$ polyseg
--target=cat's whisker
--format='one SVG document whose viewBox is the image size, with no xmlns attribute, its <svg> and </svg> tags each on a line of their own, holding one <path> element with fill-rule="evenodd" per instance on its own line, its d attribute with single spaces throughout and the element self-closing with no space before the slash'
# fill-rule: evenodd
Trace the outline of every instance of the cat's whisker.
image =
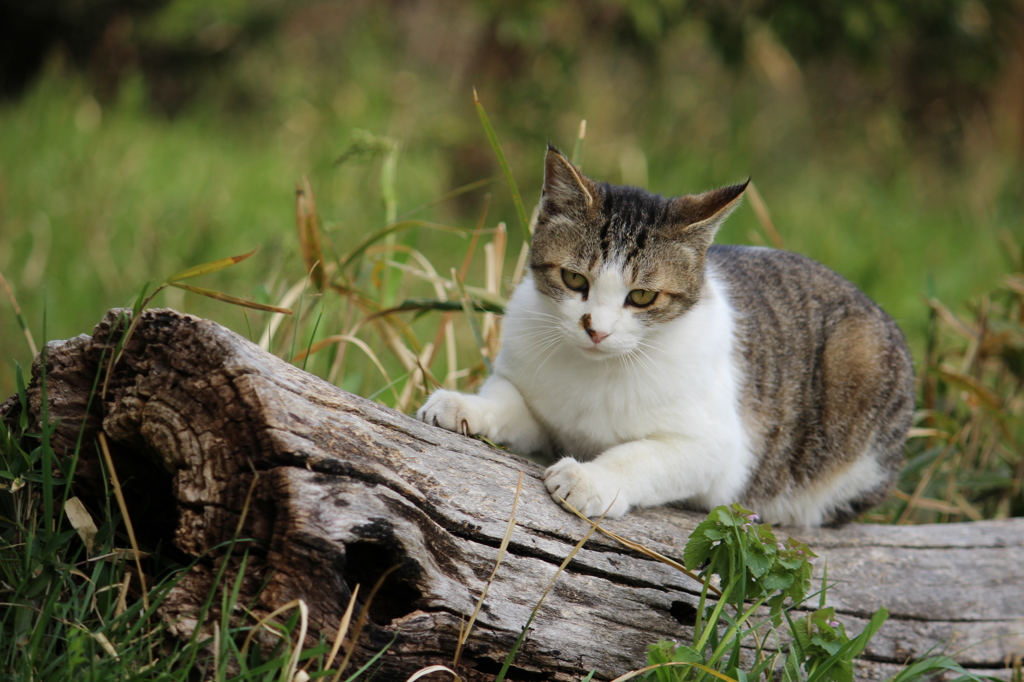
<svg viewBox="0 0 1024 682">
<path fill-rule="evenodd" d="M 538 323 L 514 326 L 510 329 L 506 329 L 505 332 L 510 334 L 543 330 L 559 329 L 561 326 L 558 322 L 545 320 Z"/>
<path fill-rule="evenodd" d="M 533 320 L 535 319 L 548 318 L 556 320 L 562 319 L 556 315 L 551 314 L 540 311 L 530 311 L 527 313 L 522 313 L 517 317 L 521 317 L 521 319 Z"/>
<path fill-rule="evenodd" d="M 504 334 L 504 338 L 527 339 L 548 336 L 554 336 L 562 334 L 559 330 L 550 326 L 549 328 L 524 330 L 518 330 L 514 333 L 508 333 Z"/>
<path fill-rule="evenodd" d="M 647 349 L 653 350 L 666 355 L 671 355 L 671 353 L 668 349 L 661 345 L 647 340 L 642 339 L 638 341 L 638 346 Z"/>
<path fill-rule="evenodd" d="M 518 372 L 519 376 L 531 366 L 535 367 L 535 363 L 537 358 L 551 349 L 557 349 L 560 343 L 559 339 L 552 339 L 532 345 L 525 349 L 530 353 L 531 361 L 522 364 L 523 369 Z"/>
<path fill-rule="evenodd" d="M 550 344 L 552 348 L 541 362 L 535 369 L 533 375 L 534 380 L 543 367 L 552 356 L 566 344 L 563 337 Z"/>
<path fill-rule="evenodd" d="M 631 355 L 636 362 L 643 368 L 648 376 L 649 377 L 655 376 L 657 369 L 657 363 L 645 352 L 638 347 L 631 352 Z"/>
<path fill-rule="evenodd" d="M 630 352 L 619 356 L 622 365 L 629 373 L 634 382 L 635 383 L 639 384 L 640 376 L 634 363 L 633 353 L 631 350 Z"/>
<path fill-rule="evenodd" d="M 629 372 L 631 380 L 638 380 L 639 376 L 634 361 L 634 352 L 631 350 L 619 356 L 623 366 Z"/>
<path fill-rule="evenodd" d="M 527 351 L 531 351 L 535 348 L 543 346 L 544 348 L 549 344 L 560 340 L 564 337 L 559 333 L 552 333 L 550 334 L 540 335 L 529 337 L 513 339 L 514 341 L 523 345 Z"/>
<path fill-rule="evenodd" d="M 527 341 L 526 350 L 536 355 L 545 350 L 552 344 L 565 341 L 562 334 L 557 332 L 535 337 Z"/>
<path fill-rule="evenodd" d="M 526 331 L 542 329 L 553 329 L 558 327 L 558 324 L 553 321 L 543 320 L 536 323 L 519 326 L 519 328 Z M 512 328 L 516 330 L 516 327 Z"/>
<path fill-rule="evenodd" d="M 629 361 L 628 354 L 621 354 L 616 356 L 616 359 L 621 369 L 621 372 L 625 374 L 632 374 L 632 368 Z"/>
</svg>

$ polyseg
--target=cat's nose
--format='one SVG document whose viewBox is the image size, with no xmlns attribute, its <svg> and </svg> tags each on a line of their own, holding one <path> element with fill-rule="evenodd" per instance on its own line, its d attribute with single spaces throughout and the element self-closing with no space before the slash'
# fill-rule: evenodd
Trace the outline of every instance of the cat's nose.
<svg viewBox="0 0 1024 682">
<path fill-rule="evenodd" d="M 592 341 L 595 345 L 599 343 L 610 335 L 610 332 L 601 332 L 587 328 L 586 331 Z"/>
</svg>

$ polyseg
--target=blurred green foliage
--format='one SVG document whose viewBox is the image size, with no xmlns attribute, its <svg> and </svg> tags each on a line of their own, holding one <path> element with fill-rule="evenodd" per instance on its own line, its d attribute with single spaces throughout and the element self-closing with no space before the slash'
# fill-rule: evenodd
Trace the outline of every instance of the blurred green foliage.
<svg viewBox="0 0 1024 682">
<path fill-rule="evenodd" d="M 1020 235 L 1022 123 L 1019 89 L 1022 3 L 1009 0 L 837 3 L 696 0 L 471 2 L 164 2 L 110 2 L 33 5 L 65 12 L 38 79 L 19 96 L 0 105 L 0 266 L 39 341 L 45 313 L 49 338 L 87 332 L 109 306 L 128 304 L 147 280 L 158 281 L 184 267 L 263 246 L 253 260 L 211 278 L 210 287 L 271 304 L 306 274 L 294 232 L 294 183 L 309 176 L 330 251 L 340 253 L 385 222 L 390 210 L 400 218 L 450 191 L 500 172 L 472 107 L 474 85 L 494 122 L 527 205 L 536 200 L 546 141 L 571 150 L 582 118 L 588 120 L 582 167 L 593 177 L 677 195 L 753 176 L 787 248 L 807 254 L 849 277 L 895 314 L 920 358 L 929 319 L 922 293 L 957 303 L 992 288 L 1006 269 L 1001 234 Z M 415 217 L 465 228 L 474 227 L 491 192 L 487 226 L 517 220 L 504 184 L 497 183 L 417 212 Z M 395 141 L 394 203 L 385 209 L 379 158 L 333 163 L 359 136 L 358 129 Z M 28 347 L 5 299 L 0 304 L 0 396 L 14 392 L 10 358 L 28 364 Z M 164 291 L 156 302 L 211 317 L 245 333 L 263 323 L 181 291 Z M 440 267 L 458 267 L 467 246 L 457 237 L 430 231 L 412 242 Z M 728 221 L 721 242 L 766 242 L 761 224 L 748 204 Z M 70 9 L 90 13 L 91 47 L 68 38 Z M 333 333 L 329 308 L 318 337 Z M 509 261 L 518 253 L 518 235 L 511 231 Z"/>
</svg>

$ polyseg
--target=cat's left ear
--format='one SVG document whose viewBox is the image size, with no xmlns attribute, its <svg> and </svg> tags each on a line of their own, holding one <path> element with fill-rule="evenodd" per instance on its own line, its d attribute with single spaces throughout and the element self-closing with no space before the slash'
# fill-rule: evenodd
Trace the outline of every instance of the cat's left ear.
<svg viewBox="0 0 1024 682">
<path fill-rule="evenodd" d="M 698 195 L 687 195 L 675 198 L 670 201 L 670 216 L 673 236 L 694 240 L 705 249 L 710 246 L 716 233 L 724 221 L 739 204 L 742 196 L 750 181 L 749 177 L 745 182 L 738 184 L 708 191 Z"/>
<path fill-rule="evenodd" d="M 549 144 L 545 159 L 544 183 L 541 204 L 542 210 L 547 213 L 584 212 L 592 207 L 596 196 L 596 188 L 593 182 L 587 178 L 560 152 Z"/>
</svg>

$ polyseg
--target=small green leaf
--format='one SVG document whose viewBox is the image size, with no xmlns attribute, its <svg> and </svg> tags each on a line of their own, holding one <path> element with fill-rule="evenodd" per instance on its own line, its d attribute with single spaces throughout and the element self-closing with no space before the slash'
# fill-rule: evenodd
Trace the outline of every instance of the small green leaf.
<svg viewBox="0 0 1024 682">
<path fill-rule="evenodd" d="M 717 522 L 710 518 L 699 524 L 690 535 L 684 550 L 683 557 L 684 564 L 691 570 L 695 570 L 708 559 L 713 541 L 707 535 L 707 530 L 715 530 Z"/>
<path fill-rule="evenodd" d="M 794 576 L 789 573 L 780 572 L 773 570 L 766 575 L 761 579 L 762 585 L 765 590 L 770 592 L 780 590 L 784 590 L 792 585 L 794 581 Z"/>
<path fill-rule="evenodd" d="M 655 644 L 649 646 L 647 655 L 648 661 L 651 665 L 668 663 L 671 659 L 670 657 L 674 647 L 674 643 L 666 640 L 661 640 Z"/>
<path fill-rule="evenodd" d="M 703 656 L 694 647 L 681 645 L 675 648 L 675 651 L 672 656 L 672 660 L 678 662 L 685 662 L 696 663 L 703 662 Z"/>
<path fill-rule="evenodd" d="M 760 578 L 767 573 L 774 563 L 771 557 L 765 555 L 760 549 L 758 545 L 754 545 L 749 549 L 753 550 L 746 555 L 748 569 L 751 575 L 756 578 Z"/>
<path fill-rule="evenodd" d="M 717 516 L 725 526 L 732 527 L 736 527 L 750 522 L 750 518 L 755 513 L 743 507 L 737 503 L 735 503 L 727 507 L 723 506 L 718 507 L 711 513 Z"/>
<path fill-rule="evenodd" d="M 835 641 L 828 641 L 819 636 L 816 636 L 811 639 L 812 643 L 827 651 L 831 655 L 837 653 L 842 646 L 842 643 Z"/>
</svg>

